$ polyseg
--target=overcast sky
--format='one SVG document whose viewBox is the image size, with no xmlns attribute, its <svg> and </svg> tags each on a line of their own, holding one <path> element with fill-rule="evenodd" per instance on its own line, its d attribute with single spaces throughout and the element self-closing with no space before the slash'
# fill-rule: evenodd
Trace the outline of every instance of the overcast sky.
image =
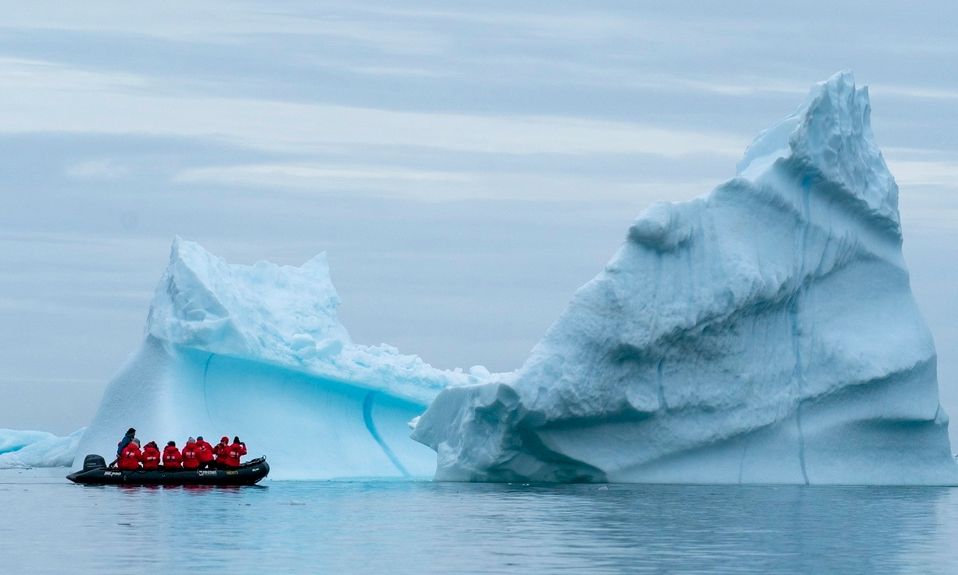
<svg viewBox="0 0 958 575">
<path fill-rule="evenodd" d="M 756 133 L 798 107 L 811 84 L 847 68 L 872 92 L 874 131 L 900 187 L 906 255 L 916 296 L 937 341 L 943 402 L 952 415 L 958 414 L 958 98 L 958 1 L 883 3 L 826 1 L 780 2 L 485 2 L 253 2 L 123 3 L 3 2 L 0 32 L 0 426 L 68 432 L 89 422 L 106 382 L 141 341 L 148 305 L 177 233 L 234 262 L 272 261 L 296 265 L 325 250 L 343 303 L 340 317 L 358 343 L 388 342 L 441 368 L 482 364 L 494 370 L 516 369 L 580 285 L 597 273 L 617 248 L 634 216 L 652 201 L 689 199 L 733 176 L 735 163 Z"/>
</svg>

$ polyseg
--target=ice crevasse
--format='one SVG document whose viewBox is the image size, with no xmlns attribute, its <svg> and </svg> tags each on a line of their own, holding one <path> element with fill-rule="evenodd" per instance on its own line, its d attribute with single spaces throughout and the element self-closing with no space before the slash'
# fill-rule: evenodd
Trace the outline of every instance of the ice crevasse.
<svg viewBox="0 0 958 575">
<path fill-rule="evenodd" d="M 199 244 L 177 238 L 172 245 L 169 265 L 157 287 L 148 317 L 144 341 L 108 386 L 100 406 L 77 451 L 74 467 L 81 466 L 84 454 L 97 453 L 113 458 L 120 435 L 132 425 L 142 440 L 175 441 L 181 448 L 188 436 L 202 435 L 214 444 L 222 434 L 239 434 L 251 451 L 250 456 L 266 454 L 272 466 L 271 479 L 319 479 L 369 477 L 432 477 L 436 459 L 429 449 L 409 439 L 409 421 L 422 413 L 432 398 L 446 386 L 483 382 L 490 374 L 478 365 L 469 371 L 435 369 L 416 356 L 404 355 L 389 345 L 367 346 L 354 343 L 335 315 L 340 301 L 331 281 L 324 253 L 297 267 L 261 262 L 251 265 L 230 264 L 204 250 Z"/>
<path fill-rule="evenodd" d="M 734 178 L 690 202 L 654 204 L 636 218 L 620 250 L 594 279 L 584 285 L 517 372 L 442 391 L 419 420 L 412 436 L 438 452 L 437 479 L 473 481 L 575 481 L 833 484 L 956 484 L 958 477 L 947 434 L 948 419 L 939 402 L 935 346 L 912 295 L 903 256 L 897 187 L 872 136 L 868 90 L 856 87 L 851 73 L 840 73 L 813 88 L 805 103 L 794 113 L 764 132 L 749 146 Z"/>
</svg>

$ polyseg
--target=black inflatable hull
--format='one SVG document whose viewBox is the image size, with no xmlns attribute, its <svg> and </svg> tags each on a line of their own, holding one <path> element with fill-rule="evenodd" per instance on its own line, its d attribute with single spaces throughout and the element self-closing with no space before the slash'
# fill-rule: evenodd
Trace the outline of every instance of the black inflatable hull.
<svg viewBox="0 0 958 575">
<path fill-rule="evenodd" d="M 245 463 L 239 467 L 230 469 L 176 470 L 145 470 L 125 471 L 114 468 L 100 467 L 75 472 L 68 475 L 67 479 L 80 484 L 137 485 L 197 485 L 220 486 L 253 485 L 267 476 L 270 468 L 263 457 Z"/>
</svg>

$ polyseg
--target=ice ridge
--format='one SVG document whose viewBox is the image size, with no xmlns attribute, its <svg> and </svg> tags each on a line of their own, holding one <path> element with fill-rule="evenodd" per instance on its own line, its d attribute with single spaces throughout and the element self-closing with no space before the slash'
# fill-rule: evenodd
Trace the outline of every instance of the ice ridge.
<svg viewBox="0 0 958 575">
<path fill-rule="evenodd" d="M 867 87 L 856 88 L 853 73 L 844 71 L 817 85 L 812 89 L 805 103 L 794 113 L 762 133 L 748 148 L 737 169 L 739 175 L 751 179 L 765 173 L 772 162 L 787 159 L 802 165 L 810 177 L 818 177 L 833 184 L 832 193 L 845 195 L 850 199 L 861 203 L 867 212 L 887 221 L 890 228 L 900 235 L 900 223 L 898 209 L 898 188 L 874 139 L 871 127 L 871 107 Z"/>
</svg>

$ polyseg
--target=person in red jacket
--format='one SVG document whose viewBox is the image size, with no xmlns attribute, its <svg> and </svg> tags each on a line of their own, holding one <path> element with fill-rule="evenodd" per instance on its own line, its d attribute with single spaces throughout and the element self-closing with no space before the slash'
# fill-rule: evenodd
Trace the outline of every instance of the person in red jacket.
<svg viewBox="0 0 958 575">
<path fill-rule="evenodd" d="M 181 469 L 182 456 L 174 441 L 169 441 L 163 452 L 163 468 L 169 470 Z"/>
<path fill-rule="evenodd" d="M 221 463 L 223 465 L 227 467 L 239 467 L 241 464 L 241 457 L 247 453 L 245 443 L 241 442 L 238 436 L 235 436 L 232 444 L 227 447 L 224 451 L 225 453 L 222 459 L 218 459 Z"/>
<path fill-rule="evenodd" d="M 228 463 L 230 456 L 230 448 L 229 439 L 227 436 L 223 436 L 218 444 L 214 446 L 213 451 L 216 457 L 216 461 L 217 467 L 235 467 Z"/>
<path fill-rule="evenodd" d="M 142 452 L 141 459 L 144 470 L 155 470 L 159 468 L 161 457 L 161 453 L 155 441 L 150 441 L 144 448 Z"/>
<path fill-rule="evenodd" d="M 196 443 L 196 447 L 200 462 L 201 467 L 211 467 L 214 459 L 214 453 L 213 446 L 203 439 L 203 436 L 198 436 Z"/>
<path fill-rule="evenodd" d="M 120 455 L 118 465 L 119 469 L 124 470 L 138 470 L 140 467 L 140 463 L 142 456 L 138 439 L 134 439 L 124 447 Z"/>
<path fill-rule="evenodd" d="M 182 450 L 182 465 L 184 469 L 189 469 L 194 470 L 200 467 L 201 463 L 197 447 L 197 442 L 191 436 Z"/>
</svg>

